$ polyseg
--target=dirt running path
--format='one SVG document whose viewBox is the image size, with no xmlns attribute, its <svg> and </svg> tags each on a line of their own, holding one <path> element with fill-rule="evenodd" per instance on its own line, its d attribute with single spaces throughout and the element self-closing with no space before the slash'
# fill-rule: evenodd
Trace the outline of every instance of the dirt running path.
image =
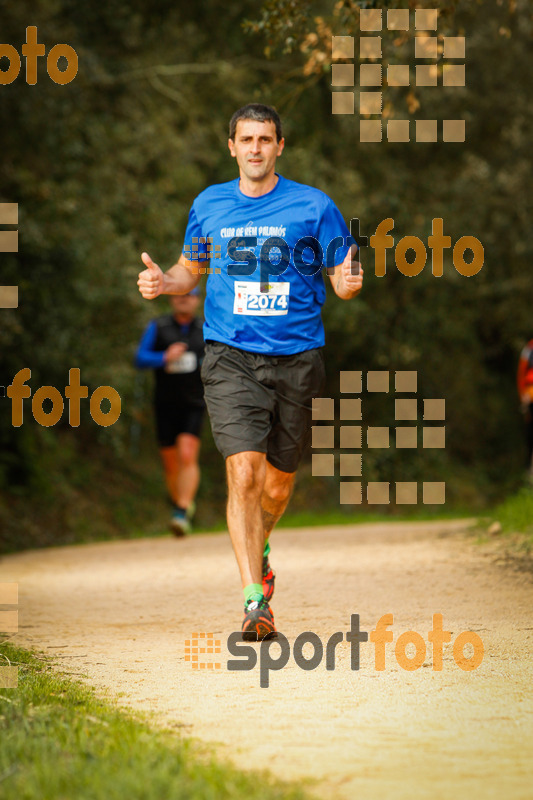
<svg viewBox="0 0 533 800">
<path fill-rule="evenodd" d="M 271 673 L 269 689 L 259 687 L 259 671 L 227 671 L 227 636 L 240 626 L 241 604 L 236 567 L 227 535 L 202 535 L 181 541 L 165 538 L 52 549 L 8 557 L 0 563 L 0 580 L 20 583 L 20 631 L 14 640 L 60 658 L 68 671 L 85 675 L 90 683 L 120 693 L 123 703 L 152 711 L 199 739 L 218 743 L 219 752 L 243 768 L 266 767 L 285 779 L 308 777 L 322 795 L 371 800 L 487 798 L 533 798 L 533 704 L 532 633 L 533 585 L 530 575 L 500 565 L 487 550 L 474 546 L 461 533 L 463 522 L 368 525 L 276 532 L 271 559 L 279 578 L 273 605 L 277 624 L 292 644 L 299 633 L 314 630 L 325 642 L 335 631 L 348 631 L 351 613 L 360 613 L 362 630 L 371 631 L 383 614 L 394 613 L 394 644 L 387 644 L 385 672 L 374 670 L 374 644 L 361 644 L 361 670 L 351 671 L 349 643 L 338 644 L 336 671 L 325 671 L 325 659 L 314 671 L 302 671 L 291 657 L 284 670 Z M 463 630 L 475 630 L 483 640 L 486 654 L 480 668 L 468 673 L 455 666 L 451 645 L 446 645 L 443 671 L 433 671 L 430 645 L 422 668 L 408 673 L 397 664 L 393 648 L 400 633 L 414 629 L 426 640 L 435 612 L 441 612 L 454 638 Z M 199 656 L 207 661 L 218 657 L 223 668 L 194 670 L 185 658 L 185 642 L 193 632 L 211 632 L 222 641 L 222 656 Z"/>
</svg>

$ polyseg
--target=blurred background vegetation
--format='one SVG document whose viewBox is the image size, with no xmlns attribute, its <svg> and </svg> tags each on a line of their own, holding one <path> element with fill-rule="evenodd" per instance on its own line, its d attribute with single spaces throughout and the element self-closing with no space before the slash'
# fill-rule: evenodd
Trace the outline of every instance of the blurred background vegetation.
<svg viewBox="0 0 533 800">
<path fill-rule="evenodd" d="M 79 73 L 72 83 L 59 87 L 48 78 L 45 59 L 40 58 L 37 85 L 26 85 L 24 61 L 17 81 L 0 88 L 1 202 L 19 203 L 20 253 L 1 255 L 1 284 L 19 286 L 20 308 L 0 310 L 0 385 L 8 386 L 17 370 L 30 366 L 32 392 L 44 384 L 64 392 L 70 367 L 78 367 L 90 393 L 99 385 L 111 385 L 122 395 L 122 417 L 110 428 L 97 427 L 86 409 L 78 430 L 68 426 L 68 408 L 57 426 L 46 428 L 35 423 L 27 400 L 23 427 L 12 428 L 10 400 L 0 398 L 0 545 L 6 549 L 164 530 L 167 512 L 151 418 L 151 375 L 136 373 L 131 360 L 146 321 L 167 309 L 167 301 L 143 302 L 135 286 L 143 249 L 165 268 L 178 259 L 189 206 L 205 185 L 235 178 L 235 163 L 227 154 L 227 123 L 233 111 L 250 100 L 274 104 L 282 115 L 287 146 L 278 167 L 286 177 L 318 187 L 332 196 L 347 220 L 358 216 L 363 234 L 370 236 L 383 218 L 393 217 L 395 242 L 407 234 L 427 240 L 433 218 L 441 217 L 452 244 L 463 235 L 476 236 L 485 247 L 485 266 L 474 278 L 461 277 L 447 258 L 442 279 L 431 276 L 430 260 L 416 279 L 400 275 L 389 250 L 387 276 L 376 278 L 371 248 L 362 253 L 366 284 L 363 295 L 351 304 L 329 297 L 325 310 L 329 396 L 337 396 L 340 369 L 418 370 L 420 397 L 446 397 L 447 449 L 435 451 L 376 451 L 365 454 L 365 478 L 377 480 L 446 480 L 448 508 L 478 512 L 515 490 L 523 479 L 525 451 L 515 380 L 518 352 L 533 332 L 531 131 L 533 126 L 532 16 L 528 0 L 445 0 L 431 5 L 439 8 L 439 35 L 466 35 L 466 87 L 384 89 L 385 118 L 466 119 L 466 143 L 359 143 L 358 116 L 331 116 L 331 35 L 358 35 L 359 8 L 427 8 L 427 2 L 310 2 L 291 0 L 186 3 L 173 0 L 36 0 L 1 4 L 2 40 L 21 50 L 27 25 L 36 25 L 47 52 L 56 43 L 69 43 L 79 54 Z M 198 526 L 222 523 L 224 510 L 223 462 L 205 430 Z M 338 478 L 312 478 L 308 461 L 302 467 L 292 509 L 316 512 L 334 508 L 351 519 L 370 509 L 338 506 Z M 412 37 L 383 30 L 383 63 L 414 63 Z M 392 396 L 377 396 L 365 406 L 365 424 L 394 425 Z M 376 510 L 397 514 L 394 505 Z"/>
</svg>

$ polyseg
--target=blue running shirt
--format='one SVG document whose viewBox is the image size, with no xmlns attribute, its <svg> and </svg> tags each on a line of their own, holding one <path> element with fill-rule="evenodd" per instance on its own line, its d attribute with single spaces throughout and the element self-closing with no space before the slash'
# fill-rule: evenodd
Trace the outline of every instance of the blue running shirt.
<svg viewBox="0 0 533 800">
<path fill-rule="evenodd" d="M 278 176 L 277 185 L 268 193 L 259 197 L 244 196 L 239 187 L 239 179 L 209 187 L 196 198 L 190 212 L 184 242 L 184 256 L 190 260 L 197 260 L 200 268 L 205 267 L 210 257 L 204 312 L 204 339 L 219 341 L 246 351 L 275 355 L 288 355 L 323 346 L 325 336 L 320 312 L 326 296 L 321 266 L 342 263 L 352 239 L 339 211 L 331 199 L 319 190 Z M 314 252 L 301 243 L 295 255 L 294 248 L 303 237 L 314 237 Z M 270 253 L 270 266 L 265 253 L 274 246 Z"/>
</svg>

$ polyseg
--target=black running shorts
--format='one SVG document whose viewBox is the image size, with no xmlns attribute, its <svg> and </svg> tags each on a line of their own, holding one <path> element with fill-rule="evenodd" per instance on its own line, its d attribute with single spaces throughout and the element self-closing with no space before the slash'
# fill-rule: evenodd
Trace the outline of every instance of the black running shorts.
<svg viewBox="0 0 533 800">
<path fill-rule="evenodd" d="M 182 405 L 170 402 L 163 402 L 156 400 L 154 405 L 157 437 L 160 447 L 169 447 L 174 445 L 178 435 L 185 433 L 200 437 L 202 425 L 206 409 L 188 405 Z"/>
<path fill-rule="evenodd" d="M 243 351 L 222 343 L 208 341 L 201 371 L 205 396 L 215 443 L 224 458 L 240 452 L 251 451 L 266 453 L 268 461 L 279 470 L 290 473 L 295 472 L 302 454 L 310 439 L 312 412 L 312 399 L 321 395 L 326 377 L 322 347 L 287 356 L 272 356 Z"/>
</svg>

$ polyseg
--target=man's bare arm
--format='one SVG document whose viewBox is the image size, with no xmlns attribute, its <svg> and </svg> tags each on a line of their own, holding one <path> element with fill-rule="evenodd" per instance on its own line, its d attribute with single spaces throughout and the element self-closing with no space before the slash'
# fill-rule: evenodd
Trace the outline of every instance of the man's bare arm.
<svg viewBox="0 0 533 800">
<path fill-rule="evenodd" d="M 164 273 L 145 251 L 140 257 L 147 268 L 139 273 L 137 284 L 144 299 L 153 299 L 162 294 L 187 294 L 198 284 L 200 277 L 198 270 L 198 262 L 190 261 L 182 254 L 177 263 Z"/>
</svg>

